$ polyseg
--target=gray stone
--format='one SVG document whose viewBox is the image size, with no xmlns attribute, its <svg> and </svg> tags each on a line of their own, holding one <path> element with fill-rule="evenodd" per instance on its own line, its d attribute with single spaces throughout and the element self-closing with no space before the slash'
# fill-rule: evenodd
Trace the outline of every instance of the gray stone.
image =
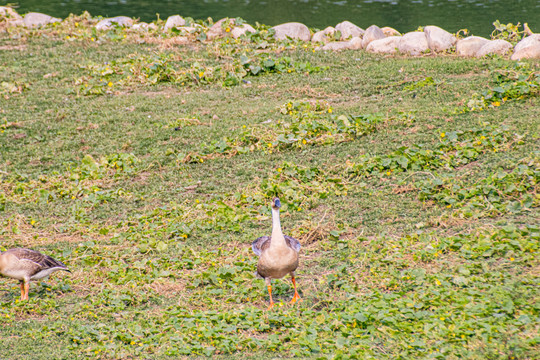
<svg viewBox="0 0 540 360">
<path fill-rule="evenodd" d="M 540 59 L 540 34 L 533 34 L 523 39 L 515 46 L 513 55 L 511 57 L 512 60 L 531 59 Z"/>
<path fill-rule="evenodd" d="M 362 37 L 365 31 L 363 29 L 348 21 L 344 21 L 336 25 L 335 30 L 341 32 L 341 40 L 345 40 L 354 37 Z"/>
<path fill-rule="evenodd" d="M 187 23 L 186 22 L 184 18 L 183 18 L 179 15 L 174 15 L 168 17 L 166 22 L 163 28 L 163 31 L 168 31 L 172 28 L 183 26 Z"/>
<path fill-rule="evenodd" d="M 330 42 L 325 45 L 321 47 L 317 48 L 317 50 L 327 51 L 332 50 L 330 51 L 351 50 L 357 50 L 362 48 L 362 39 L 358 37 L 353 37 L 351 40 L 347 41 Z"/>
<path fill-rule="evenodd" d="M 456 53 L 461 56 L 474 57 L 481 47 L 485 45 L 485 44 L 490 41 L 482 37 L 471 36 L 464 39 L 460 40 L 456 43 Z"/>
<path fill-rule="evenodd" d="M 478 50 L 475 55 L 477 57 L 481 57 L 485 56 L 489 54 L 493 54 L 504 55 L 511 51 L 513 46 L 510 42 L 500 39 L 489 41 Z"/>
<path fill-rule="evenodd" d="M 137 23 L 132 26 L 132 29 L 135 30 L 146 31 L 151 30 L 155 30 L 157 29 L 157 25 L 153 23 L 147 24 L 149 23 L 143 22 L 139 23 Z"/>
<path fill-rule="evenodd" d="M 289 22 L 291 23 L 286 23 L 275 26 L 271 28 L 275 31 L 274 37 L 279 40 L 283 40 L 289 38 L 294 39 L 298 39 L 304 41 L 310 41 L 311 37 L 310 31 L 307 26 L 301 23 L 293 22 Z"/>
<path fill-rule="evenodd" d="M 382 39 L 372 41 L 367 47 L 366 51 L 374 53 L 385 54 L 394 54 L 397 52 L 397 48 L 402 37 L 400 36 L 392 36 Z"/>
<path fill-rule="evenodd" d="M 371 41 L 382 39 L 386 37 L 380 28 L 376 25 L 373 25 L 366 29 L 364 34 L 363 35 L 363 42 L 362 46 L 363 48 L 367 48 L 367 47 Z"/>
<path fill-rule="evenodd" d="M 398 49 L 401 53 L 413 55 L 419 55 L 424 52 L 428 50 L 429 48 L 426 35 L 424 32 L 410 32 L 403 35 L 400 40 L 398 45 Z"/>
<path fill-rule="evenodd" d="M 527 47 L 516 52 L 511 56 L 511 60 L 532 59 L 540 59 L 540 47 Z"/>
<path fill-rule="evenodd" d="M 428 45 L 430 49 L 436 52 L 441 52 L 449 49 L 456 44 L 457 40 L 455 36 L 443 29 L 439 27 L 435 26 L 427 26 L 423 29 L 426 36 Z"/>
<path fill-rule="evenodd" d="M 363 42 L 361 37 L 354 37 L 350 40 L 349 41 L 349 48 L 355 50 L 362 49 Z"/>
<path fill-rule="evenodd" d="M 330 26 L 325 29 L 317 32 L 312 36 L 311 41 L 314 42 L 322 42 L 327 43 L 333 40 L 334 40 L 334 34 L 337 30 L 333 27 Z"/>
<path fill-rule="evenodd" d="M 61 22 L 62 20 L 45 14 L 32 12 L 25 15 L 23 21 L 25 26 L 29 28 L 38 27 L 57 22 Z"/>
<path fill-rule="evenodd" d="M 222 24 L 226 21 L 230 21 L 231 27 L 234 25 L 235 21 L 234 19 L 224 18 L 222 18 L 212 25 L 207 32 L 207 38 L 208 40 L 212 40 L 219 37 L 223 37 L 227 32 L 222 28 Z"/>
<path fill-rule="evenodd" d="M 106 30 L 110 29 L 116 25 L 124 27 L 132 27 L 133 25 L 133 19 L 130 18 L 125 16 L 117 16 L 119 17 L 107 18 L 102 20 L 97 23 L 95 27 L 98 30 Z"/>
<path fill-rule="evenodd" d="M 401 36 L 401 33 L 395 29 L 390 27 L 383 27 L 381 29 L 385 35 L 385 36 L 389 37 L 390 36 Z"/>
<path fill-rule="evenodd" d="M 23 20 L 23 17 L 10 7 L 8 7 L 0 6 L 0 17 L 7 18 Z"/>
<path fill-rule="evenodd" d="M 24 25 L 23 17 L 10 7 L 8 7 L 0 6 L 0 18 L 4 20 L 5 20 L 9 27 L 10 26 L 20 26 Z"/>
<path fill-rule="evenodd" d="M 531 35 L 526 37 L 521 40 L 514 48 L 514 52 L 517 52 L 527 47 L 538 45 L 540 42 L 540 34 L 533 34 Z"/>
<path fill-rule="evenodd" d="M 235 26 L 231 31 L 231 33 L 232 37 L 236 39 L 249 32 L 250 33 L 254 33 L 257 31 L 251 25 L 247 24 L 243 24 L 239 26 Z"/>
</svg>

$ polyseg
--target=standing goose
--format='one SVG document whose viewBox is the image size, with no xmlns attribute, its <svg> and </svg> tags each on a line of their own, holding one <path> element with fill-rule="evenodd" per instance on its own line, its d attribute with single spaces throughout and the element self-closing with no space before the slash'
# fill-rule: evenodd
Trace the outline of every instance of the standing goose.
<svg viewBox="0 0 540 360">
<path fill-rule="evenodd" d="M 0 253 L 0 274 L 20 281 L 21 295 L 21 300 L 28 300 L 29 284 L 31 280 L 38 280 L 46 277 L 56 271 L 62 270 L 70 272 L 65 264 L 49 256 L 44 255 L 37 251 L 21 248 L 15 248 Z"/>
<path fill-rule="evenodd" d="M 255 254 L 259 256 L 257 271 L 258 275 L 265 279 L 270 298 L 270 304 L 268 310 L 270 310 L 274 305 L 272 294 L 271 280 L 281 278 L 290 273 L 295 293 L 290 303 L 294 303 L 300 299 L 299 295 L 296 288 L 296 283 L 294 273 L 298 266 L 298 253 L 301 247 L 300 243 L 295 239 L 289 236 L 285 236 L 282 232 L 280 223 L 279 212 L 281 205 L 279 198 L 275 197 L 272 202 L 272 233 L 271 237 L 265 236 L 257 238 L 252 244 L 252 248 Z"/>
</svg>

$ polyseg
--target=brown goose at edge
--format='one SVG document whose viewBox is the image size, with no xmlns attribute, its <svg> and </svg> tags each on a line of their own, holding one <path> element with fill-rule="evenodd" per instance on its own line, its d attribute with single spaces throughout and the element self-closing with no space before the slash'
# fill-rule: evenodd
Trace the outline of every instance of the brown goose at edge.
<svg viewBox="0 0 540 360">
<path fill-rule="evenodd" d="M 0 253 L 0 274 L 7 277 L 15 279 L 20 281 L 21 291 L 21 300 L 28 300 L 29 285 L 30 281 L 37 280 L 44 278 L 55 272 L 60 270 L 70 272 L 66 265 L 59 261 L 49 256 L 39 253 L 41 252 L 23 248 L 14 248 Z"/>
</svg>

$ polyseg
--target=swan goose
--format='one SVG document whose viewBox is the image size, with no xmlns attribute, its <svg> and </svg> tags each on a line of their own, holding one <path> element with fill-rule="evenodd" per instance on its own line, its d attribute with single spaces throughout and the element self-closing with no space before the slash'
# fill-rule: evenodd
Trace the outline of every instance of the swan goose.
<svg viewBox="0 0 540 360">
<path fill-rule="evenodd" d="M 7 277 L 19 280 L 21 291 L 21 300 L 28 300 L 29 287 L 30 281 L 42 279 L 59 270 L 70 272 L 66 265 L 59 261 L 49 256 L 39 253 L 41 252 L 23 248 L 14 248 L 0 253 L 0 274 Z"/>
<path fill-rule="evenodd" d="M 257 268 L 257 274 L 265 279 L 270 298 L 269 311 L 274 305 L 272 294 L 271 280 L 281 278 L 288 274 L 290 274 L 294 289 L 294 295 L 290 303 L 296 303 L 300 298 L 296 288 L 296 284 L 294 272 L 298 266 L 298 254 L 301 248 L 300 243 L 295 239 L 282 233 L 279 215 L 279 210 L 281 206 L 280 200 L 277 197 L 272 200 L 272 232 L 271 237 L 265 236 L 257 238 L 252 244 L 252 248 L 255 254 L 259 256 Z"/>
</svg>

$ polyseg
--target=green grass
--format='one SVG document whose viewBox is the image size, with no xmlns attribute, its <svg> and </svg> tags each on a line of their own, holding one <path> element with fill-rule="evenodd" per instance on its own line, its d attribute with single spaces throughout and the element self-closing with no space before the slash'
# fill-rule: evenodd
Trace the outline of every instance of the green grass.
<svg viewBox="0 0 540 360">
<path fill-rule="evenodd" d="M 83 17 L 42 30 L 13 30 L 0 34 L 0 96 L 0 248 L 27 247 L 41 251 L 66 263 L 72 271 L 31 286 L 29 301 L 20 303 L 16 281 L 0 278 L 0 358 L 162 358 L 200 356 L 249 359 L 282 357 L 321 358 L 533 359 L 538 352 L 539 138 L 538 66 L 533 63 L 519 65 L 503 58 L 465 59 L 453 56 L 381 57 L 358 51 L 323 53 L 301 44 L 272 42 L 263 32 L 251 39 L 171 45 L 170 35 L 115 29 L 108 33 L 91 33 Z M 298 238 L 303 245 L 297 277 L 302 301 L 291 307 L 292 287 L 288 279 L 274 281 L 274 295 L 280 306 L 266 312 L 268 297 L 263 281 L 254 277 L 257 259 L 250 249 L 251 240 L 270 233 L 269 201 L 276 194 L 283 200 L 282 222 L 286 233 Z M 263 61 L 268 57 L 284 61 L 281 69 Z M 113 64 L 119 65 L 111 74 L 100 73 Z"/>
</svg>

